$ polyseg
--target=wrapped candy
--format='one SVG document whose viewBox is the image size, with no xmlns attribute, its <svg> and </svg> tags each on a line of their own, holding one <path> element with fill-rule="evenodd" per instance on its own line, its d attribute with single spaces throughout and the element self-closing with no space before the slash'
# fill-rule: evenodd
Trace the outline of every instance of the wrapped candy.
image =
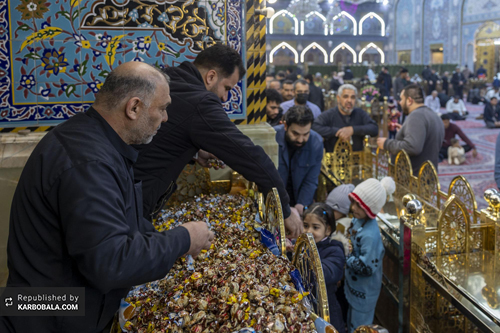
<svg viewBox="0 0 500 333">
<path fill-rule="evenodd" d="M 130 310 L 125 322 L 121 326 L 123 332 L 191 332 L 208 333 L 213 332 L 242 333 L 265 332 L 315 332 L 314 325 L 303 302 L 293 300 L 303 294 L 296 290 L 290 274 L 296 268 L 286 259 L 275 255 L 261 241 L 264 228 L 254 228 L 256 211 L 253 199 L 239 195 L 202 195 L 189 203 L 184 203 L 174 209 L 163 211 L 154 223 L 157 230 L 169 230 L 194 219 L 205 221 L 215 234 L 215 238 L 212 247 L 195 258 L 189 257 L 179 259 L 165 278 L 132 289 L 125 302 L 134 305 L 134 311 Z M 266 241 L 272 242 L 272 235 L 265 234 Z"/>
</svg>

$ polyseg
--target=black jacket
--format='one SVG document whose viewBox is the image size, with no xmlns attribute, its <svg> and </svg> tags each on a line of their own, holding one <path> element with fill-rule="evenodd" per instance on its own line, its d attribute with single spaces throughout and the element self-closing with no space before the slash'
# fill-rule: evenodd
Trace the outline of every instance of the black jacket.
<svg viewBox="0 0 500 333">
<path fill-rule="evenodd" d="M 454 72 L 452 77 L 451 82 L 455 91 L 459 86 L 459 81 L 462 81 L 464 86 L 466 82 L 466 79 L 462 73 L 460 72 Z M 456 91 L 455 92 L 456 94 Z"/>
<path fill-rule="evenodd" d="M 190 62 L 183 62 L 180 66 L 167 68 L 166 73 L 171 77 L 170 90 L 172 102 L 168 109 L 168 121 L 162 125 L 150 144 L 136 147 L 140 150 L 138 159 L 134 166 L 135 177 L 143 182 L 144 204 L 144 213 L 146 218 L 150 218 L 150 214 L 159 206 L 158 202 L 169 197 L 170 193 L 165 194 L 171 183 L 174 183 L 184 167 L 188 164 L 199 149 L 209 151 L 247 179 L 256 183 L 261 191 L 265 194 L 274 187 L 278 188 L 285 218 L 290 215 L 289 198 L 276 168 L 271 160 L 261 147 L 257 146 L 232 123 L 223 108 L 220 99 L 213 93 L 207 90 L 200 73 L 196 67 Z"/>
<path fill-rule="evenodd" d="M 339 333 L 345 332 L 345 328 L 341 308 L 336 296 L 337 287 L 337 283 L 343 279 L 345 266 L 346 261 L 343 244 L 339 241 L 328 238 L 316 244 L 320 258 L 326 286 L 328 298 L 330 317 L 330 323 L 336 328 Z"/>
<path fill-rule="evenodd" d="M 378 126 L 374 120 L 363 110 L 359 108 L 354 108 L 350 116 L 346 117 L 342 116 L 337 106 L 322 113 L 313 123 L 312 129 L 321 135 L 324 139 L 324 146 L 327 152 L 333 152 L 337 139 L 336 134 L 341 128 L 345 127 L 352 126 L 354 131 L 352 138 L 353 144 L 353 151 L 359 151 L 363 149 L 363 142 L 366 135 L 374 136 L 378 135 Z"/>
<path fill-rule="evenodd" d="M 324 110 L 324 99 L 322 89 L 314 85 L 314 83 L 310 83 L 309 86 L 309 91 L 310 91 L 308 100 L 319 107 L 322 113 Z"/>
<path fill-rule="evenodd" d="M 332 78 L 330 82 L 330 90 L 337 91 L 341 85 L 341 84 L 337 79 L 333 78 Z"/>
<path fill-rule="evenodd" d="M 137 157 L 137 152 L 123 141 L 98 112 L 91 108 L 86 112 L 76 115 L 47 134 L 40 142 L 31 155 L 22 173 L 12 202 L 8 245 L 9 287 L 31 286 L 46 287 L 85 287 L 85 317 L 11 317 L 7 319 L 17 332 L 100 332 L 112 319 L 119 306 L 121 297 L 125 297 L 130 287 L 162 278 L 166 275 L 177 258 L 189 251 L 190 243 L 188 230 L 181 227 L 168 232 L 157 232 L 149 222 L 142 218 L 141 183 L 134 183 L 132 165 Z"/>
<path fill-rule="evenodd" d="M 484 121 L 487 122 L 494 122 L 499 120 L 500 118 L 500 108 L 498 104 L 494 107 L 488 102 L 485 103 L 484 114 Z"/>
</svg>

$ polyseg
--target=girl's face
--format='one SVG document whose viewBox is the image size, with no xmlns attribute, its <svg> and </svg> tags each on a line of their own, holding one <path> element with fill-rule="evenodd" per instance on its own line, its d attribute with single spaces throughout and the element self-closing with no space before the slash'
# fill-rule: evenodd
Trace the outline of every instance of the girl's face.
<svg viewBox="0 0 500 333">
<path fill-rule="evenodd" d="M 365 219 L 367 218 L 367 214 L 366 213 L 356 201 L 352 201 L 351 206 L 351 208 L 350 208 L 354 217 L 358 219 Z"/>
<path fill-rule="evenodd" d="M 320 242 L 321 241 L 326 237 L 328 237 L 331 233 L 331 229 L 329 226 L 327 227 L 313 214 L 307 214 L 304 220 L 304 233 L 311 233 L 313 236 L 316 243 Z"/>
</svg>

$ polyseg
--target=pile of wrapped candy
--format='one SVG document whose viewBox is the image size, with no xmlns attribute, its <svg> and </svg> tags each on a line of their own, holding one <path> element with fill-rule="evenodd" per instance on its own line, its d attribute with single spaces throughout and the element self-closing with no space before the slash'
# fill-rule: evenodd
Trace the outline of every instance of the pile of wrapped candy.
<svg viewBox="0 0 500 333">
<path fill-rule="evenodd" d="M 163 279 L 136 288 L 129 293 L 126 306 L 122 312 L 122 330 L 137 332 L 218 332 L 223 333 L 242 332 L 316 332 L 314 324 L 302 300 L 306 293 L 297 291 L 292 281 L 290 273 L 296 270 L 287 259 L 274 255 L 261 241 L 260 229 L 255 219 L 256 210 L 252 199 L 241 195 L 213 195 L 197 197 L 194 201 L 163 212 L 155 224 L 158 230 L 169 229 L 188 221 L 198 220 L 207 222 L 216 236 L 210 249 L 201 253 L 197 258 L 188 257 L 179 259 L 169 274 Z"/>
</svg>

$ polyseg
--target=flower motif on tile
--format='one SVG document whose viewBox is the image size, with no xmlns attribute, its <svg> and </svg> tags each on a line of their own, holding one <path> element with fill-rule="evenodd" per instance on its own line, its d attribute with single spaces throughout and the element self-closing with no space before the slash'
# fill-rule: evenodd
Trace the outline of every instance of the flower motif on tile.
<svg viewBox="0 0 500 333">
<path fill-rule="evenodd" d="M 84 93 L 86 94 L 91 91 L 94 93 L 97 93 L 101 87 L 103 83 L 99 79 L 95 79 L 93 82 L 87 83 L 88 88 L 86 92 Z"/>
<path fill-rule="evenodd" d="M 135 21 L 139 18 L 139 14 L 137 9 L 135 8 L 127 15 L 134 21 Z"/>
<path fill-rule="evenodd" d="M 91 47 L 90 43 L 84 35 L 74 34 L 73 33 L 73 37 L 75 40 L 74 44 L 83 48 L 87 49 Z"/>
<path fill-rule="evenodd" d="M 147 36 L 145 37 L 137 37 L 137 38 L 133 43 L 133 51 L 136 52 L 143 54 L 148 51 L 149 51 L 151 44 L 151 36 Z"/>
<path fill-rule="evenodd" d="M 9 117 L 10 112 L 10 108 L 3 108 L 1 109 L 0 110 L 0 119 L 3 119 L 7 117 L 8 115 Z"/>
<path fill-rule="evenodd" d="M 161 41 L 158 45 L 159 50 L 160 50 L 156 56 L 158 56 L 163 53 L 164 54 L 174 56 L 175 58 L 179 58 L 181 55 L 181 54 L 185 52 L 185 48 L 180 49 L 182 50 L 177 51 L 170 46 L 162 42 Z"/>
<path fill-rule="evenodd" d="M 66 70 L 66 68 L 69 64 L 65 58 L 65 53 L 60 53 L 55 49 L 46 49 L 43 51 L 43 55 L 41 59 L 45 71 L 51 72 L 55 75 L 58 75 L 61 71 L 63 74 Z"/>
<path fill-rule="evenodd" d="M 6 29 L 2 26 L 0 26 L 0 37 L 3 37 L 5 35 L 6 31 Z"/>
<path fill-rule="evenodd" d="M 161 23 L 165 23 L 169 22 L 169 18 L 166 12 L 164 12 L 159 16 L 158 17 L 158 21 L 163 22 Z"/>
<path fill-rule="evenodd" d="M 42 0 L 20 0 L 21 4 L 15 8 L 22 14 L 21 20 L 29 20 L 33 18 L 38 19 L 42 19 L 44 14 L 49 10 L 50 3 Z"/>
<path fill-rule="evenodd" d="M 32 75 L 22 75 L 20 83 L 21 86 L 27 89 L 30 89 L 35 86 L 36 82 L 34 76 Z"/>
<path fill-rule="evenodd" d="M 98 34 L 96 36 L 97 39 L 101 41 L 99 45 L 104 48 L 105 48 L 109 45 L 107 44 L 112 41 L 112 36 L 108 35 L 105 31 L 104 35 Z"/>
<path fill-rule="evenodd" d="M 39 87 L 39 92 L 40 96 L 46 100 L 49 100 L 49 97 L 53 97 L 55 95 L 51 94 L 51 90 L 49 86 L 44 87 L 42 86 Z"/>
</svg>

